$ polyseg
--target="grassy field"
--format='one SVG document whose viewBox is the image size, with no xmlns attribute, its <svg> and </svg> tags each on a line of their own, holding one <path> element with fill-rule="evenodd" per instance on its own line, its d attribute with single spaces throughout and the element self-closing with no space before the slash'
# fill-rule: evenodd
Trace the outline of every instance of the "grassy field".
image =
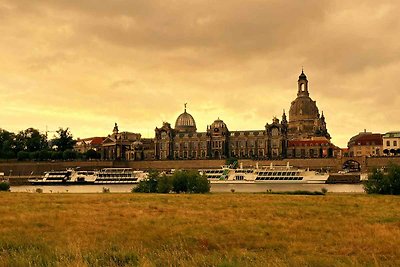
<svg viewBox="0 0 400 267">
<path fill-rule="evenodd" d="M 378 196 L 338 194 L 329 194 L 325 196 L 308 196 L 249 194 L 168 195 L 138 194 L 49 194 L 0 193 L 0 266 L 210 266 L 400 266 L 400 198 L 392 196 Z"/>
</svg>

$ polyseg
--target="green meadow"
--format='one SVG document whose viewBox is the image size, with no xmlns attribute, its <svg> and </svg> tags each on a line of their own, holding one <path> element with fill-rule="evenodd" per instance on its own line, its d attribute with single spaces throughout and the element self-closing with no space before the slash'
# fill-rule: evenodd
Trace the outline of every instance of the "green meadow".
<svg viewBox="0 0 400 267">
<path fill-rule="evenodd" d="M 0 194 L 0 266 L 400 266 L 400 197 L 357 194 L 328 194 L 324 196 L 312 196 L 232 193 L 195 195 L 189 194 L 65 194 L 13 193 L 5 192 Z"/>
</svg>

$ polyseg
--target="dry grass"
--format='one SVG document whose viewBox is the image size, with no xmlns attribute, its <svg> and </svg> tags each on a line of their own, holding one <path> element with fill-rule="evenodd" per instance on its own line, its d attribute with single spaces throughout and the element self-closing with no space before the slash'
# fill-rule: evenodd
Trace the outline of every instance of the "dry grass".
<svg viewBox="0 0 400 267">
<path fill-rule="evenodd" d="M 168 195 L 128 194 L 46 194 L 0 193 L 0 265 L 7 266 L 215 266 L 400 266 L 400 197 L 381 196 L 330 194 L 326 196 L 301 196 L 249 194 Z"/>
</svg>

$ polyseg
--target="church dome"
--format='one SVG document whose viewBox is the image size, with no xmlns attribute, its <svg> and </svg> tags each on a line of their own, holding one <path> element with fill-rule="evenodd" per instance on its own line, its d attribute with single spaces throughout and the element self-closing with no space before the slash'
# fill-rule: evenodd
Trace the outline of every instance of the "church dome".
<svg viewBox="0 0 400 267">
<path fill-rule="evenodd" d="M 319 112 L 316 103 L 316 101 L 313 101 L 310 97 L 306 96 L 300 96 L 302 97 L 297 97 L 291 104 L 291 106 L 289 112 L 289 120 L 292 121 L 307 119 L 315 119 L 319 117 Z"/>
<path fill-rule="evenodd" d="M 186 106 L 185 104 L 185 109 L 183 113 L 179 115 L 176 121 L 175 126 L 175 130 L 179 132 L 196 132 L 196 130 L 197 130 L 195 121 L 191 114 L 187 113 L 186 110 Z"/>
</svg>

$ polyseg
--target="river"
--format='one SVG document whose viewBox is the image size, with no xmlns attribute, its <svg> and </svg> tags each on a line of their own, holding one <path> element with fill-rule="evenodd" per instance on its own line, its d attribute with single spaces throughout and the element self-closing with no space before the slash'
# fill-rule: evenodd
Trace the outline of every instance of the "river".
<svg viewBox="0 0 400 267">
<path fill-rule="evenodd" d="M 256 192 L 266 192 L 267 190 L 278 191 L 293 191 L 297 190 L 316 191 L 321 191 L 322 188 L 326 188 L 328 192 L 343 193 L 362 193 L 364 192 L 362 184 L 232 184 L 226 183 L 228 184 L 211 184 L 211 192 L 230 192 L 234 189 L 234 192 L 245 192 L 249 193 Z M 29 192 L 34 193 L 38 188 L 42 189 L 43 193 L 102 193 L 104 187 L 108 188 L 110 193 L 125 193 L 130 192 L 135 185 L 115 185 L 69 185 L 65 186 L 61 185 L 42 186 L 24 185 L 11 187 L 11 192 Z"/>
</svg>

